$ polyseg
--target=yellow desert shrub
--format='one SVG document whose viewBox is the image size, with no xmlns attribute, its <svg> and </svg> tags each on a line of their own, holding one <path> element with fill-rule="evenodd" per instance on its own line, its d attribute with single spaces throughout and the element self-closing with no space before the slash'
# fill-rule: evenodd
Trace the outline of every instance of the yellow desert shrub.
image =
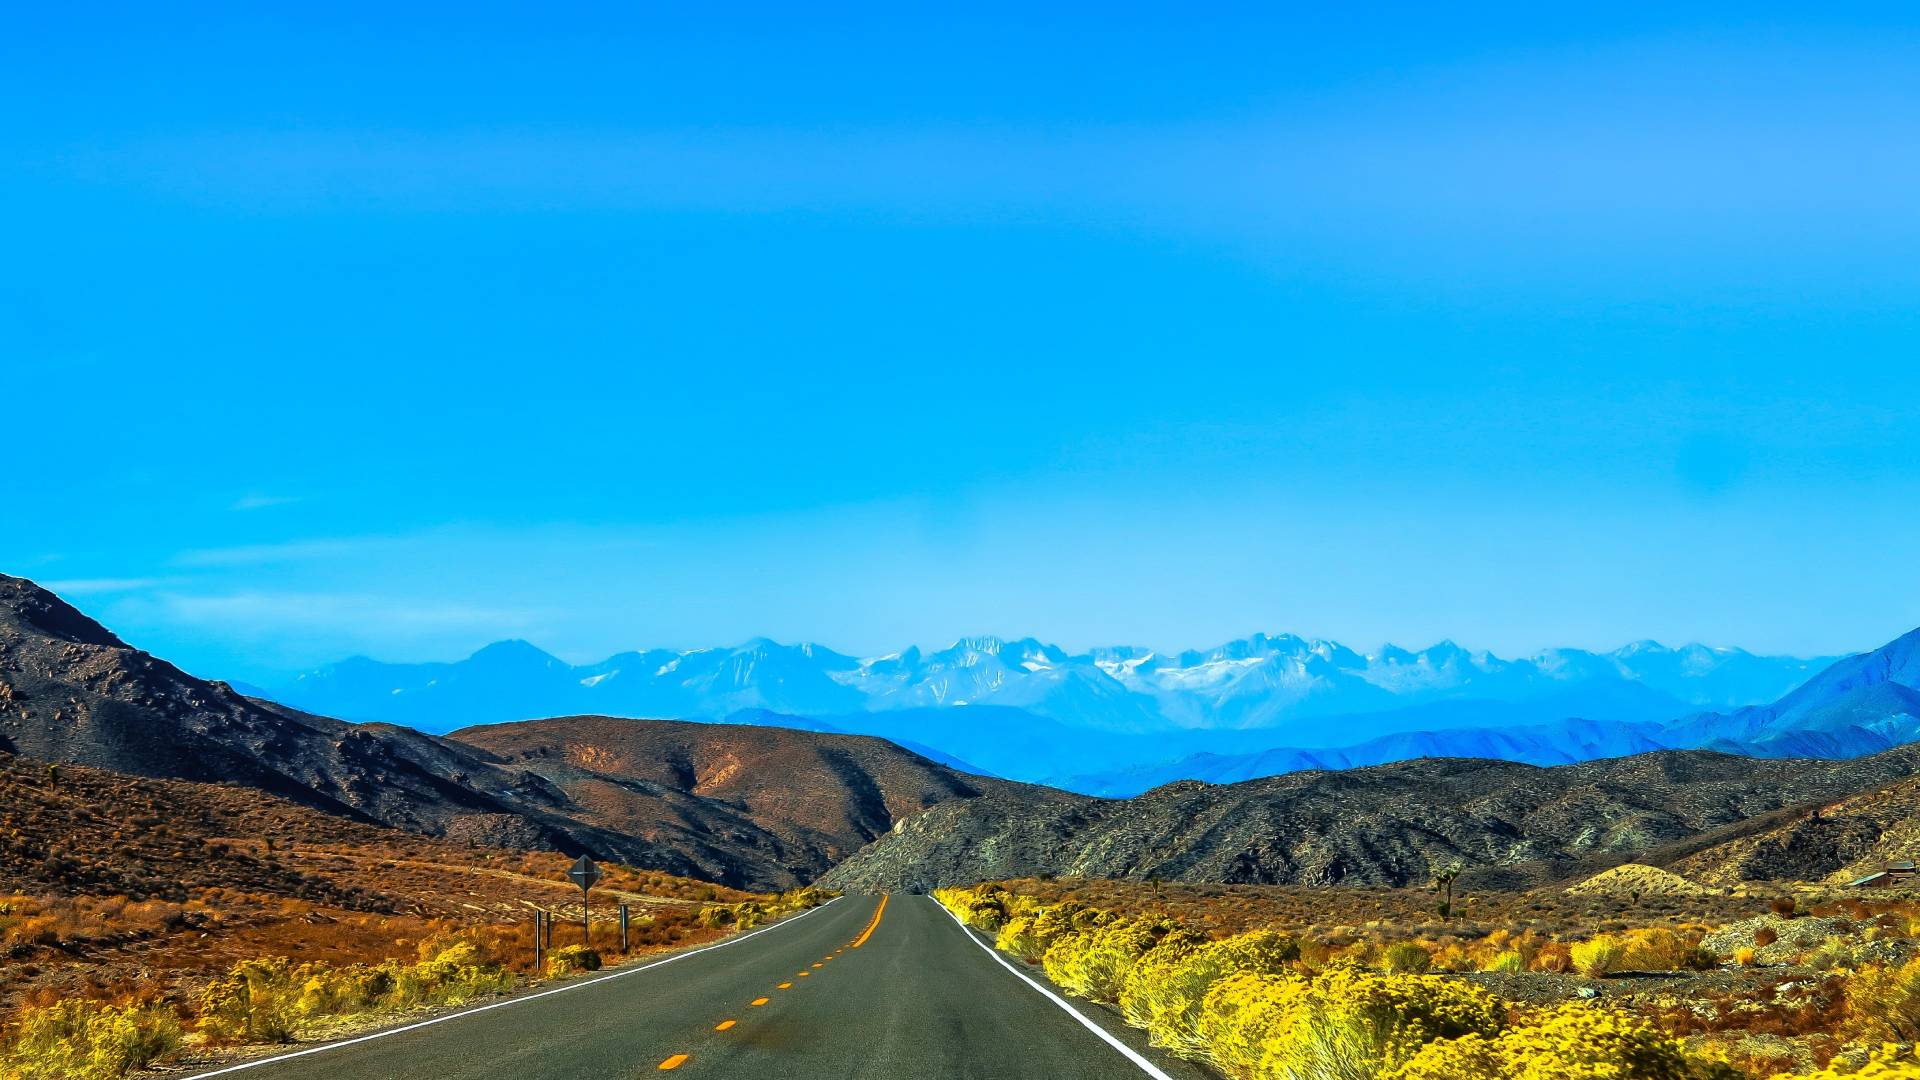
<svg viewBox="0 0 1920 1080">
<path fill-rule="evenodd" d="M 289 1042 L 316 1019 L 386 1013 L 429 1004 L 456 1004 L 512 987 L 512 973 L 485 960 L 473 945 L 460 941 L 435 941 L 422 945 L 420 962 L 389 961 L 376 966 L 357 965 L 341 968 L 320 964 L 295 965 L 285 957 L 246 960 L 206 988 L 199 1001 L 200 1029 L 211 1041 L 227 1043 Z"/>
<path fill-rule="evenodd" d="M 1175 928 L 1162 936 L 1157 943 L 1130 968 L 1123 979 L 1118 1001 L 1122 1014 L 1131 1025 L 1151 1029 L 1162 999 L 1159 990 L 1171 976 L 1173 970 L 1193 952 L 1210 943 L 1206 937 L 1182 928 Z"/>
<path fill-rule="evenodd" d="M 1690 1055 L 1679 1040 L 1669 1037 L 1645 1021 L 1627 1015 L 1585 1006 L 1569 1005 L 1547 1011 L 1492 1038 L 1481 1032 L 1430 1042 L 1385 1076 L 1392 1080 L 1739 1080 L 1742 1074 L 1725 1064 Z"/>
<path fill-rule="evenodd" d="M 1665 928 L 1652 928 L 1617 934 L 1603 934 L 1571 946 L 1571 959 L 1576 970 L 1590 977 L 1600 977 L 1620 971 L 1672 971 L 1713 966 L 1713 960 L 1699 949 L 1698 938 L 1690 938 Z"/>
<path fill-rule="evenodd" d="M 1527 971 L 1527 959 L 1518 950 L 1507 950 L 1494 956 L 1484 965 L 1483 970 L 1492 973 L 1517 973 Z"/>
<path fill-rule="evenodd" d="M 1214 983 L 1203 1000 L 1195 1022 L 1196 1039 L 1205 1049 L 1204 1057 L 1232 1077 L 1256 1076 L 1276 1035 L 1290 1026 L 1309 985 L 1306 979 L 1298 976 L 1234 973 Z"/>
<path fill-rule="evenodd" d="M 996 937 L 996 948 L 1016 954 L 1030 962 L 1039 962 L 1051 946 L 1060 938 L 1068 934 L 1092 928 L 1114 918 L 1079 904 L 1070 902 L 1034 909 L 1029 913 L 1009 918 Z"/>
<path fill-rule="evenodd" d="M 1920 1080 L 1920 1050 L 1908 1051 L 1896 1045 L 1888 1045 L 1876 1053 L 1858 1068 L 1848 1069 L 1836 1064 L 1826 1069 L 1810 1073 L 1776 1074 L 1773 1080 L 1862 1080 Z"/>
<path fill-rule="evenodd" d="M 1276 975 L 1284 973 L 1300 957 L 1299 944 L 1292 936 L 1260 929 L 1202 945 L 1146 972 L 1136 971 L 1123 986 L 1122 1009 L 1129 1017 L 1140 1016 L 1154 1044 L 1190 1054 L 1204 1051 L 1204 1042 L 1197 1035 L 1195 1025 L 1203 999 L 1216 982 L 1235 973 Z"/>
<path fill-rule="evenodd" d="M 1430 1042 L 1473 1034 L 1492 1037 L 1505 1023 L 1507 1006 L 1482 987 L 1439 976 L 1385 976 L 1350 968 L 1336 968 L 1317 977 L 1294 1015 L 1292 1024 L 1269 1048 L 1262 1072 L 1244 1074 L 1319 1080 L 1370 1080 L 1404 1061 Z"/>
<path fill-rule="evenodd" d="M 1613 936 L 1603 934 L 1586 941 L 1573 944 L 1570 949 L 1573 966 L 1580 974 L 1597 978 L 1625 969 L 1626 944 Z"/>
<path fill-rule="evenodd" d="M 1116 1001 L 1128 972 L 1157 942 L 1152 926 L 1139 921 L 1121 920 L 1088 931 L 1062 936 L 1044 953 L 1043 964 L 1050 979 L 1073 992 L 1094 1000 L 1110 1003 Z"/>
<path fill-rule="evenodd" d="M 996 889 L 946 887 L 935 890 L 934 895 L 937 901 L 950 910 L 966 925 L 987 933 L 997 933 L 1007 920 L 1009 914 L 1005 891 Z"/>
<path fill-rule="evenodd" d="M 81 1000 L 67 1000 L 51 1006 L 24 1010 L 12 1042 L 0 1054 L 0 1076 L 12 1080 L 114 1080 L 159 1058 L 180 1044 L 181 1027 L 171 1012 L 159 1008 L 117 1007 Z"/>
<path fill-rule="evenodd" d="M 1845 1031 L 1856 1039 L 1869 1042 L 1893 1041 L 1910 1042 L 1920 1041 L 1920 958 L 1899 967 L 1890 968 L 1868 965 L 1854 972 L 1846 983 L 1846 1010 Z"/>
<path fill-rule="evenodd" d="M 548 958 L 545 973 L 548 977 L 562 977 L 571 974 L 596 971 L 602 967 L 602 959 L 597 951 L 581 946 L 576 945 L 559 948 Z"/>
<path fill-rule="evenodd" d="M 200 1029 L 214 1041 L 236 1043 L 270 1043 L 290 1041 L 300 1028 L 302 1017 L 299 1002 L 308 980 L 308 968 L 297 968 L 284 956 L 243 961 L 203 990 L 199 1003 Z"/>
<path fill-rule="evenodd" d="M 1462 981 L 1436 976 L 1386 976 L 1343 966 L 1311 979 L 1293 975 L 1232 974 L 1214 983 L 1205 996 L 1195 1022 L 1195 1036 L 1203 1057 L 1235 1080 L 1372 1080 L 1435 1040 L 1498 1033 L 1505 1019 L 1506 1007 L 1485 990 Z"/>
</svg>

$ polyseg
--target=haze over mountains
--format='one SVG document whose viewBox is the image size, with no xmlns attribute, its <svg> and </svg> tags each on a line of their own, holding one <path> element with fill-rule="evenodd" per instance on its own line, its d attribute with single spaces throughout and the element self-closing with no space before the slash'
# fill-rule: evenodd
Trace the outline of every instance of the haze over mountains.
<svg viewBox="0 0 1920 1080">
<path fill-rule="evenodd" d="M 960 767 L 1099 794 L 1129 795 L 1168 778 L 1233 779 L 1310 767 L 1344 767 L 1425 755 L 1490 756 L 1548 764 L 1685 744 L 1663 736 L 1658 725 L 1683 716 L 1774 701 L 1826 665 L 1828 660 L 1757 656 L 1738 649 L 1635 643 L 1609 653 L 1559 648 L 1516 660 L 1442 643 L 1416 652 L 1389 646 L 1365 654 L 1331 641 L 1259 634 L 1210 649 L 1167 654 L 1132 646 L 1073 653 L 1032 639 L 967 638 L 939 651 L 908 650 L 862 660 L 811 644 L 785 645 L 759 638 L 736 648 L 622 653 L 595 664 L 572 666 L 521 640 L 496 643 L 457 663 L 390 664 L 359 657 L 308 672 L 260 694 L 299 708 L 358 721 L 385 721 L 437 732 L 472 724 L 581 713 L 718 720 L 880 735 Z"/>
</svg>

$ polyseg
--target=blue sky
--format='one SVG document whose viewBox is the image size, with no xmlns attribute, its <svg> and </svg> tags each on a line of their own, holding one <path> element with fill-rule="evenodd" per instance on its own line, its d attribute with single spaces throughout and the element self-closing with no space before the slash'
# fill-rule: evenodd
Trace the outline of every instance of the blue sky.
<svg viewBox="0 0 1920 1080">
<path fill-rule="evenodd" d="M 0 262 L 0 350 L 11 464 L 0 500 L 0 569 L 55 584 L 137 643 L 206 674 L 258 679 L 351 653 L 441 659 L 514 635 L 580 660 L 639 645 L 700 646 L 763 634 L 865 653 L 988 631 L 1091 644 L 1205 645 L 1260 629 L 1419 646 L 1443 637 L 1504 652 L 1655 637 L 1807 653 L 1868 648 L 1920 623 L 1920 199 L 1920 21 L 1900 8 L 1697 5 L 1558 14 L 1512 4 L 1461 10 L 1017 5 L 935 15 L 902 7 L 689 9 L 425 4 L 269 14 L 239 8 L 51 5 L 18 14 L 0 48 L 0 196 L 10 256 Z"/>
</svg>

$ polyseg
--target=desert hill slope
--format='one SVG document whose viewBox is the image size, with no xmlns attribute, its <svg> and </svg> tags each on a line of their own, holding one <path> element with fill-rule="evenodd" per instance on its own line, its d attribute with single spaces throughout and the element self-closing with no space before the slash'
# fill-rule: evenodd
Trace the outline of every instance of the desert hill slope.
<svg viewBox="0 0 1920 1080">
<path fill-rule="evenodd" d="M 587 852 L 629 864 L 733 885 L 780 889 L 805 882 L 894 824 L 894 819 L 944 799 L 975 797 L 984 783 L 878 739 L 756 728 L 687 725 L 663 721 L 588 719 L 527 724 L 521 733 L 469 730 L 467 743 L 384 724 L 356 725 L 241 696 L 226 684 L 199 679 L 129 645 L 55 595 L 25 579 L 0 575 L 0 752 L 140 776 L 241 785 L 352 819 L 497 846 Z M 729 781 L 716 778 L 730 760 L 746 773 Z"/>
<path fill-rule="evenodd" d="M 943 802 L 996 795 L 1041 808 L 1067 796 L 1027 785 L 963 774 L 878 738 L 770 728 L 580 716 L 473 727 L 452 733 L 450 740 L 477 749 L 502 766 L 534 773 L 566 792 L 573 815 L 603 829 L 673 846 L 723 881 L 739 877 L 726 871 L 728 862 L 756 861 L 767 880 L 779 880 L 778 867 L 791 871 L 793 884 L 811 880 L 908 817 Z"/>
</svg>

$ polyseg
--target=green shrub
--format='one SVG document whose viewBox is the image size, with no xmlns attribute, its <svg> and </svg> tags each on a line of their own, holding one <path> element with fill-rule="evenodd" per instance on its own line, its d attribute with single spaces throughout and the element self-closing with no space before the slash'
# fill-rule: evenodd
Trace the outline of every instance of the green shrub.
<svg viewBox="0 0 1920 1080">
<path fill-rule="evenodd" d="M 1417 944 L 1409 942 L 1400 942 L 1388 947 L 1382 957 L 1382 963 L 1385 970 L 1392 974 L 1424 974 L 1432 968 L 1432 957 L 1428 950 Z"/>
</svg>

